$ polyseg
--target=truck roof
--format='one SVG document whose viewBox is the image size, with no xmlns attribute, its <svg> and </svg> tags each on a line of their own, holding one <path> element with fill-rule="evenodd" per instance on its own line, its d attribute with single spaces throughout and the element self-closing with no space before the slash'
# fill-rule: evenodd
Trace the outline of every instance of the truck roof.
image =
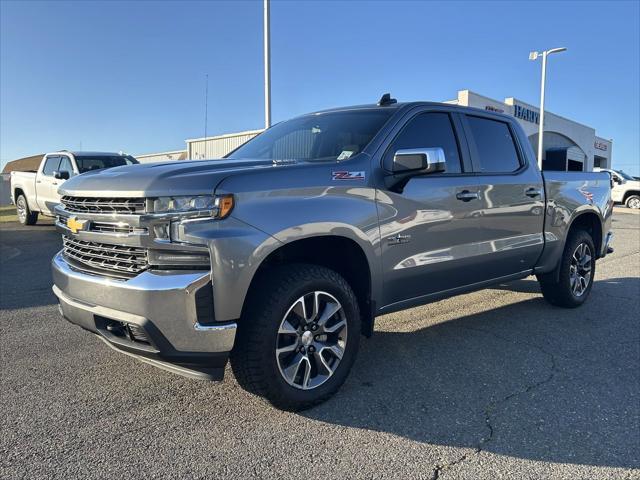
<svg viewBox="0 0 640 480">
<path fill-rule="evenodd" d="M 435 107 L 444 107 L 450 110 L 465 112 L 481 111 L 484 114 L 489 114 L 496 117 L 502 117 L 506 119 L 513 118 L 503 113 L 488 111 L 474 107 L 461 106 L 453 104 L 440 102 L 420 101 L 414 101 L 412 102 L 401 102 L 383 105 L 373 104 L 366 104 L 332 108 L 310 113 L 305 115 L 313 115 L 334 112 L 351 111 L 374 110 L 387 111 L 392 110 L 396 111 L 407 110 L 418 106 Z"/>
</svg>

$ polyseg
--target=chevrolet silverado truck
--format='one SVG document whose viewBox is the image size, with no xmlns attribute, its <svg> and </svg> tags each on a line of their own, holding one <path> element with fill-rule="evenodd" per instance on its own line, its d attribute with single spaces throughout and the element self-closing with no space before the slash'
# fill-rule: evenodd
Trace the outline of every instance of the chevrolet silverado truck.
<svg viewBox="0 0 640 480">
<path fill-rule="evenodd" d="M 60 196 L 57 189 L 68 179 L 79 174 L 91 171 L 138 163 L 136 159 L 128 155 L 104 152 L 79 152 L 60 151 L 45 154 L 37 171 L 30 172 L 14 171 L 10 173 L 10 182 L 11 202 L 16 205 L 18 221 L 23 225 L 32 225 L 36 223 L 40 213 L 47 216 L 53 216 L 55 207 L 60 203 Z"/>
<path fill-rule="evenodd" d="M 276 124 L 220 160 L 171 162 L 120 167 L 73 178 L 60 187 L 61 203 L 56 209 L 57 225 L 63 236 L 63 248 L 52 260 L 54 291 L 65 319 L 93 333 L 112 348 L 154 365 L 188 376 L 221 380 L 228 360 L 240 385 L 282 409 L 299 410 L 318 404 L 334 394 L 345 380 L 355 360 L 361 336 L 372 335 L 375 317 L 535 274 L 545 298 L 558 307 L 578 307 L 586 301 L 593 286 L 596 260 L 611 252 L 611 184 L 607 173 L 540 172 L 526 134 L 512 117 L 488 111 L 436 103 L 399 103 L 385 95 L 377 104 L 321 111 Z"/>
</svg>

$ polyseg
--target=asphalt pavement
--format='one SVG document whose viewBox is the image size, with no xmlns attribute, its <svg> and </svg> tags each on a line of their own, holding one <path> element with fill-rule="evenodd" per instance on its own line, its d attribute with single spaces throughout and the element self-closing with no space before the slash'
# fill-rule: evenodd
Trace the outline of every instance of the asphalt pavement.
<svg viewBox="0 0 640 480">
<path fill-rule="evenodd" d="M 51 289 L 50 260 L 62 243 L 50 224 L 24 228 L 12 223 L 0 225 L 0 478 L 278 478 L 571 479 L 640 478 L 640 214 L 617 208 L 614 217 L 615 253 L 597 263 L 596 281 L 589 301 L 581 308 L 570 310 L 551 307 L 542 299 L 534 277 L 379 318 L 373 339 L 364 339 L 352 374 L 336 396 L 315 409 L 298 414 L 279 411 L 239 388 L 229 369 L 223 383 L 184 379 L 113 351 L 95 337 L 61 319 Z"/>
</svg>

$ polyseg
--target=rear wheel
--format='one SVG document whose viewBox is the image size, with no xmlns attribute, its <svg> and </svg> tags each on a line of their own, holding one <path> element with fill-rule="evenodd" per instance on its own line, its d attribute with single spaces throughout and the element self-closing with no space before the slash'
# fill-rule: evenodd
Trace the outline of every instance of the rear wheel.
<svg viewBox="0 0 640 480">
<path fill-rule="evenodd" d="M 265 398 L 278 408 L 295 411 L 305 409 L 323 402 L 335 393 L 346 379 L 355 360 L 359 344 L 360 318 L 357 301 L 352 290 L 343 277 L 334 271 L 318 266 L 299 264 L 274 268 L 263 275 L 254 289 L 255 295 L 248 299 L 249 307 L 241 320 L 231 362 L 234 373 L 242 387 Z"/>
<path fill-rule="evenodd" d="M 571 308 L 582 305 L 588 297 L 594 281 L 596 252 L 591 234 L 583 230 L 577 230 L 570 233 L 563 254 L 558 270 L 550 273 L 538 276 L 544 298 L 553 305 Z"/>
<path fill-rule="evenodd" d="M 638 195 L 630 195 L 626 200 L 625 204 L 628 208 L 635 209 L 640 209 L 640 196 Z"/>
<path fill-rule="evenodd" d="M 18 221 L 23 225 L 33 225 L 37 222 L 38 216 L 38 212 L 32 212 L 29 208 L 28 203 L 26 197 L 21 193 L 16 200 L 16 206 Z"/>
</svg>

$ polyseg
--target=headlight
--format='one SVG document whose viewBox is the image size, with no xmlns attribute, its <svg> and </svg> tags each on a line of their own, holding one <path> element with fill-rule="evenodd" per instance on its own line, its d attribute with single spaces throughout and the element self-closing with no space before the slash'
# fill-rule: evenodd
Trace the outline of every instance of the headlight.
<svg viewBox="0 0 640 480">
<path fill-rule="evenodd" d="M 164 197 L 156 198 L 153 202 L 153 213 L 203 212 L 210 211 L 212 217 L 219 219 L 224 218 L 229 215 L 233 208 L 234 202 L 232 195 L 221 195 L 217 196 L 209 195 L 202 195 L 198 196 L 186 196 Z"/>
</svg>

